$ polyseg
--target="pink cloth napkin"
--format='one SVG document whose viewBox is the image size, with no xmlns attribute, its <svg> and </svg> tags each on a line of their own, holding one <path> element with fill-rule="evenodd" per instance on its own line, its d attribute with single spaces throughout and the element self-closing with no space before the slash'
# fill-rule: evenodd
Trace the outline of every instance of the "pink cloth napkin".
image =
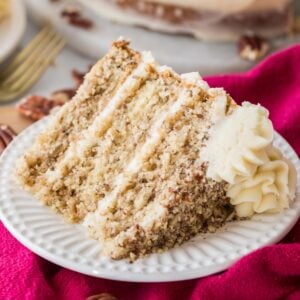
<svg viewBox="0 0 300 300">
<path fill-rule="evenodd" d="M 100 293 L 108 292 L 120 299 L 128 300 L 139 299 L 145 300 L 178 299 L 257 299 L 300 299 L 300 221 L 296 225 L 286 238 L 278 244 L 260 249 L 241 259 L 227 271 L 200 279 L 171 283 L 130 283 L 94 278 L 62 268 L 47 261 L 32 253 L 11 236 L 9 232 L 0 223 L 0 300 L 27 300 L 70 299 L 74 300 L 85 299 L 89 296 Z M 243 74 L 215 76 L 206 78 L 211 86 L 223 86 L 233 97 L 238 102 L 245 100 L 261 104 L 269 109 L 271 118 L 275 127 L 290 143 L 300 155 L 300 45 L 298 45 L 273 55 L 262 62 L 252 70 Z"/>
</svg>

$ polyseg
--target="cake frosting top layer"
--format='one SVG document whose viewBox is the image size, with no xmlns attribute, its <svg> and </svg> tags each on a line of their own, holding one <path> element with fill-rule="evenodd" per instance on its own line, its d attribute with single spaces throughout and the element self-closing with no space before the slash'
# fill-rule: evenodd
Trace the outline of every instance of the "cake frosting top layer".
<svg viewBox="0 0 300 300">
<path fill-rule="evenodd" d="M 197 10 L 210 11 L 224 13 L 231 13 L 240 12 L 246 10 L 254 11 L 261 10 L 272 9 L 279 10 L 286 7 L 286 4 L 291 0 L 268 0 L 264 1 L 258 0 L 208 0 L 210 1 L 204 0 L 187 0 L 183 1 L 179 0 L 141 0 L 147 2 L 158 3 L 166 5 L 174 5 L 179 7 L 183 7 L 192 8 Z"/>
</svg>

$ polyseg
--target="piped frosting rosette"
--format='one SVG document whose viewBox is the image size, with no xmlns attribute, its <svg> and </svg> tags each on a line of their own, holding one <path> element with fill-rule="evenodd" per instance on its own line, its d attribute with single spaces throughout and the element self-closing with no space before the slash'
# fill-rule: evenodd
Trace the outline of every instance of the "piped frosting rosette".
<svg viewBox="0 0 300 300">
<path fill-rule="evenodd" d="M 208 163 L 207 176 L 217 181 L 225 180 L 228 184 L 228 189 L 227 194 L 230 199 L 230 203 L 235 207 L 237 215 L 241 217 L 247 217 L 251 216 L 255 213 L 277 213 L 288 207 L 294 197 L 295 191 L 296 173 L 293 166 L 288 160 L 284 159 L 279 150 L 275 149 L 272 145 L 274 132 L 272 124 L 268 117 L 269 115 L 268 111 L 259 105 L 254 105 L 247 102 L 243 102 L 242 106 L 238 106 L 230 115 L 221 117 L 211 129 L 210 138 L 204 151 L 202 159 Z"/>
</svg>

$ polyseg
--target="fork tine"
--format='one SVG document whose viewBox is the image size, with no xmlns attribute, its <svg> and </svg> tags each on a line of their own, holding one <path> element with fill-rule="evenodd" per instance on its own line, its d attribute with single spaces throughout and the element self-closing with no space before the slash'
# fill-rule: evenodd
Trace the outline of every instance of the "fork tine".
<svg viewBox="0 0 300 300">
<path fill-rule="evenodd" d="M 25 72 L 28 67 L 28 66 L 33 65 L 36 61 L 37 56 L 46 48 L 50 44 L 52 40 L 56 38 L 57 36 L 54 32 L 50 32 L 47 36 L 46 35 L 42 41 L 41 40 L 39 45 L 37 45 L 33 52 L 22 61 L 24 62 L 21 63 L 13 70 L 2 80 L 1 85 L 9 85 L 13 82 Z"/>
<path fill-rule="evenodd" d="M 28 75 L 30 76 L 23 76 L 21 80 L 18 83 L 18 91 L 19 93 L 23 93 L 28 89 L 39 79 L 41 75 L 48 67 L 53 61 L 65 44 L 65 40 L 60 40 L 52 50 L 51 48 L 51 52 L 47 52 L 47 56 L 42 60 L 41 59 L 41 64 L 31 70 L 31 71 Z"/>
<path fill-rule="evenodd" d="M 26 64 L 24 67 L 24 72 L 21 72 L 21 73 L 10 86 L 10 91 L 15 91 L 21 89 L 23 85 L 27 82 L 30 83 L 32 78 L 36 78 L 36 73 L 40 74 L 39 70 L 40 70 L 44 71 L 52 61 L 54 57 L 56 57 L 58 53 L 62 48 L 64 46 L 65 42 L 64 40 L 58 37 L 55 38 L 55 39 L 51 41 L 45 49 L 35 58 L 35 62 L 32 64 Z"/>
<path fill-rule="evenodd" d="M 65 46 L 66 41 L 47 26 L 38 33 L 33 39 L 16 57 L 0 74 L 0 78 L 4 76 L 6 77 L 3 82 L 0 81 L 0 102 L 4 102 L 15 99 L 28 89 L 39 79 L 42 74 L 53 61 L 60 51 Z"/>
<path fill-rule="evenodd" d="M 64 46 L 66 41 L 62 40 L 61 40 L 53 50 L 51 53 L 48 53 L 48 57 L 46 57 L 42 64 L 36 69 L 34 75 L 33 73 L 29 80 L 25 80 L 28 78 L 24 78 L 23 82 L 23 86 L 21 86 L 19 90 L 12 91 L 2 90 L 0 88 L 0 102 L 5 102 L 14 99 L 22 94 L 27 90 L 39 79 L 41 75 L 47 68 L 52 62 L 60 51 Z"/>
<path fill-rule="evenodd" d="M 5 76 L 13 70 L 21 63 L 22 63 L 27 56 L 33 52 L 36 48 L 51 31 L 51 27 L 50 26 L 46 26 L 37 34 L 21 52 L 5 67 L 3 71 L 1 71 L 1 77 Z"/>
<path fill-rule="evenodd" d="M 43 72 L 47 69 L 49 65 L 53 63 L 53 61 L 61 50 L 65 45 L 66 42 L 62 40 L 57 44 L 56 48 L 53 49 L 52 53 L 49 53 L 48 57 L 45 60 L 43 64 L 39 66 L 39 67 L 31 77 L 29 80 L 25 81 L 25 83 L 22 88 L 21 91 L 24 92 L 34 84 L 40 77 Z"/>
</svg>

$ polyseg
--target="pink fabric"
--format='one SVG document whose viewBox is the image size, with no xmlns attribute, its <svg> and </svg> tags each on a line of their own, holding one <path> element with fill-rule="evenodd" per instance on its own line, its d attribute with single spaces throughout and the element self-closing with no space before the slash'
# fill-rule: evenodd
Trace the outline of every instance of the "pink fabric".
<svg viewBox="0 0 300 300">
<path fill-rule="evenodd" d="M 227 271 L 200 279 L 171 283 L 147 283 L 143 284 L 120 282 L 89 277 L 57 266 L 39 257 L 24 247 L 10 235 L 6 229 L 0 224 L 1 243 L 0 248 L 0 299 L 7 300 L 26 299 L 30 300 L 65 299 L 80 300 L 94 294 L 108 292 L 121 299 L 127 300 L 138 299 L 148 300 L 169 299 L 259 299 L 300 299 L 300 221 L 280 244 L 258 250 L 240 260 Z M 223 86 L 233 97 L 238 102 L 245 100 L 260 103 L 269 109 L 275 127 L 291 144 L 299 155 L 300 149 L 300 44 L 269 57 L 252 70 L 243 74 L 217 76 L 206 78 L 211 86 Z"/>
</svg>

